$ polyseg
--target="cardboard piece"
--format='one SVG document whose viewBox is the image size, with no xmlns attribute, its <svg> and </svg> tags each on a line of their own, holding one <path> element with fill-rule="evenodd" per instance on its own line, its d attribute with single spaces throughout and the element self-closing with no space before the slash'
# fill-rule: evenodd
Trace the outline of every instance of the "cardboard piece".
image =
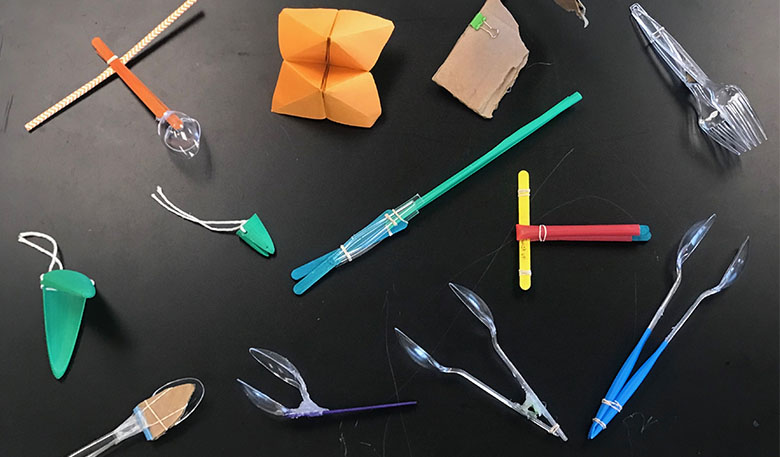
<svg viewBox="0 0 780 457">
<path fill-rule="evenodd" d="M 589 22 L 585 15 L 586 13 L 586 8 L 584 4 L 579 0 L 554 0 L 560 7 L 569 12 L 573 12 L 584 22 L 584 27 L 588 26 Z"/>
<path fill-rule="evenodd" d="M 328 119 L 343 124 L 367 128 L 372 126 L 381 113 L 381 107 L 376 85 L 370 72 L 394 29 L 391 21 L 359 11 L 327 9 L 303 9 L 285 8 L 280 12 L 278 36 L 280 50 L 283 60 L 272 101 L 272 112 L 313 119 Z"/>
<path fill-rule="evenodd" d="M 138 419 L 143 419 L 140 423 L 144 424 L 143 433 L 148 441 L 155 440 L 164 434 L 177 423 L 185 411 L 189 401 L 195 391 L 195 385 L 187 383 L 168 388 L 158 393 L 138 404 L 134 409 L 134 413 Z"/>
<path fill-rule="evenodd" d="M 492 114 L 507 91 L 514 83 L 520 71 L 525 65 L 528 59 L 529 53 L 519 34 L 518 24 L 500 0 L 487 0 L 475 18 L 482 16 L 479 20 L 468 24 L 444 62 L 433 76 L 433 81 L 447 90 L 460 101 L 484 118 L 492 118 Z"/>
</svg>

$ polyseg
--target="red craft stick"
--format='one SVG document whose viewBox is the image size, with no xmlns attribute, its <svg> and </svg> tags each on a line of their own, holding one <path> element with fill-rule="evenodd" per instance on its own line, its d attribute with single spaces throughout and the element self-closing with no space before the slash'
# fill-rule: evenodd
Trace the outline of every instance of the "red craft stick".
<svg viewBox="0 0 780 457">
<path fill-rule="evenodd" d="M 518 240 L 542 241 L 599 241 L 630 242 L 634 240 L 633 237 L 639 236 L 641 231 L 640 225 L 636 224 L 618 224 L 614 225 L 572 225 L 566 226 L 560 225 L 540 226 L 516 225 L 516 234 Z"/>
</svg>

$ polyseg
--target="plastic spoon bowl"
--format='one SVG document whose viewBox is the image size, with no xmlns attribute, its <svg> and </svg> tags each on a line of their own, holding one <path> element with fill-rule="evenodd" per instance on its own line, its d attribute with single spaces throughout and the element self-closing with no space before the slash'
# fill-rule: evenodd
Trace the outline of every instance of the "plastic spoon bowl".
<svg viewBox="0 0 780 457">
<path fill-rule="evenodd" d="M 157 131 L 163 142 L 169 149 L 181 157 L 189 159 L 195 156 L 199 150 L 201 134 L 201 128 L 199 122 L 195 119 L 181 112 L 168 110 L 159 120 Z M 181 128 L 177 129 L 167 121 L 173 115 L 177 116 L 182 125 Z"/>
</svg>

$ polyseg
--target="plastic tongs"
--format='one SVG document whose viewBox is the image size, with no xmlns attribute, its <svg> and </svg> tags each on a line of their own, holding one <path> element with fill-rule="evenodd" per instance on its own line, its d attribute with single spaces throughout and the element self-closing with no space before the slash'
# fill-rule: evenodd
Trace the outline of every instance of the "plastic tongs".
<svg viewBox="0 0 780 457">
<path fill-rule="evenodd" d="M 401 345 L 410 358 L 421 367 L 447 374 L 455 374 L 464 378 L 509 408 L 522 415 L 541 428 L 564 441 L 568 441 L 566 435 L 536 394 L 501 348 L 497 339 L 497 331 L 492 313 L 487 304 L 474 292 L 462 286 L 450 282 L 449 287 L 463 303 L 489 330 L 493 347 L 495 351 L 525 393 L 525 400 L 522 404 L 512 401 L 463 369 L 447 367 L 442 365 L 403 332 L 397 328 L 395 330 Z"/>
<path fill-rule="evenodd" d="M 259 363 L 280 379 L 299 390 L 302 400 L 299 406 L 295 408 L 288 408 L 241 380 L 237 379 L 247 397 L 255 406 L 269 414 L 283 418 L 294 419 L 302 417 L 315 417 L 327 415 L 350 413 L 395 407 L 415 405 L 417 401 L 410 401 L 350 408 L 334 409 L 323 408 L 315 403 L 308 392 L 306 384 L 297 368 L 287 359 L 279 354 L 266 349 L 252 348 L 248 351 Z"/>
</svg>

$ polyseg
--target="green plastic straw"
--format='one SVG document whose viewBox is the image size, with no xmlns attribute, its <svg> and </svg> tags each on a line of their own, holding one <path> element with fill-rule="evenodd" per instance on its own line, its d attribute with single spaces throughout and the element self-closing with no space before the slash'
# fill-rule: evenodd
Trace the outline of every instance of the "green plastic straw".
<svg viewBox="0 0 780 457">
<path fill-rule="evenodd" d="M 414 206 L 417 212 L 461 182 L 469 177 L 486 165 L 531 134 L 561 113 L 581 100 L 583 96 L 578 92 L 574 92 L 541 115 L 506 138 L 484 155 L 424 195 L 418 200 Z"/>
</svg>

